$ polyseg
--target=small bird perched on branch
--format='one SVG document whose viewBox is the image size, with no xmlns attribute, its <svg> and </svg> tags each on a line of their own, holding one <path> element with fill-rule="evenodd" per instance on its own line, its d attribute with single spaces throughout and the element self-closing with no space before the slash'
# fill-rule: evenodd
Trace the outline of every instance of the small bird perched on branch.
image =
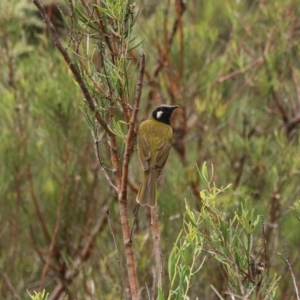
<svg viewBox="0 0 300 300">
<path fill-rule="evenodd" d="M 139 188 L 136 201 L 142 205 L 147 205 L 150 207 L 156 206 L 157 199 L 156 196 L 157 181 L 160 177 L 164 166 L 168 158 L 172 143 L 173 131 L 170 125 L 170 118 L 174 110 L 180 106 L 162 105 L 154 110 L 151 116 L 148 120 L 142 122 L 139 127 L 137 137 L 137 146 L 138 152 L 144 171 L 142 182 Z"/>
</svg>

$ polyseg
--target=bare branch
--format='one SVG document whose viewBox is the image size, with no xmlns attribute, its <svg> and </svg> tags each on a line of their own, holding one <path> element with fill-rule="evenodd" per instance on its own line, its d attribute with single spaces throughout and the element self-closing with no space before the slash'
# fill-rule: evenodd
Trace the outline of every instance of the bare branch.
<svg viewBox="0 0 300 300">
<path fill-rule="evenodd" d="M 134 103 L 133 110 L 130 121 L 129 128 L 126 139 L 126 147 L 124 156 L 124 160 L 122 174 L 122 179 L 121 192 L 120 201 L 124 202 L 125 200 L 126 202 L 127 187 L 128 177 L 128 169 L 130 158 L 130 157 L 132 150 L 132 142 L 134 135 L 134 130 L 138 113 L 141 94 L 142 90 L 143 80 L 145 65 L 145 56 L 144 52 L 141 51 L 140 56 L 140 65 L 137 86 L 136 84 L 136 89 Z"/>
<path fill-rule="evenodd" d="M 45 220 L 41 211 L 37 197 L 35 191 L 30 165 L 28 165 L 27 168 L 27 174 L 29 182 L 30 187 L 30 191 L 33 202 L 35 208 L 35 212 L 40 223 L 42 227 L 43 233 L 47 241 L 49 242 L 51 241 L 51 237 L 46 224 Z"/>
<path fill-rule="evenodd" d="M 122 275 L 122 271 L 120 257 L 119 250 L 115 236 L 111 223 L 110 218 L 110 214 L 108 211 L 107 215 L 107 219 L 109 227 L 113 241 L 116 252 L 116 256 L 119 269 L 119 275 L 121 278 L 122 283 L 124 288 L 124 292 L 126 293 L 125 281 Z"/>
<path fill-rule="evenodd" d="M 215 82 L 217 83 L 221 83 L 228 80 L 233 78 L 251 69 L 252 68 L 260 66 L 263 62 L 264 61 L 263 57 L 259 57 L 251 62 L 248 66 L 245 66 L 245 67 L 238 70 L 236 70 L 226 75 L 221 76 L 216 79 Z"/>
<path fill-rule="evenodd" d="M 279 255 L 282 259 L 287 265 L 292 277 L 294 287 L 296 294 L 297 300 L 300 300 L 299 291 L 297 286 L 297 282 L 291 265 L 289 259 L 286 248 L 286 245 L 284 246 L 286 254 L 285 257 L 286 255 L 285 259 L 280 253 Z"/>
<path fill-rule="evenodd" d="M 62 216 L 61 217 L 62 205 L 67 182 L 68 180 L 68 176 L 66 176 L 62 185 L 62 189 L 61 189 L 59 198 L 57 212 L 57 216 L 56 220 L 53 234 L 51 238 L 51 242 L 49 248 L 48 254 L 47 256 L 45 265 L 44 265 L 41 277 L 40 290 L 43 290 L 45 282 L 46 277 L 50 268 L 51 259 L 52 259 L 56 246 L 56 240 L 60 227 L 61 220 Z M 64 173 L 67 174 L 66 170 L 69 164 L 65 164 L 65 169 Z"/>
<path fill-rule="evenodd" d="M 132 150 L 132 143 L 139 105 L 141 95 L 145 65 L 145 55 L 141 50 L 140 57 L 140 65 L 133 108 L 128 131 L 126 141 L 125 151 L 123 163 L 121 185 L 121 189 L 119 193 L 119 197 L 120 215 L 122 227 L 126 256 L 129 281 L 131 292 L 132 299 L 136 300 L 139 299 L 139 288 L 135 264 L 134 255 L 132 244 L 131 233 L 128 220 L 127 203 L 127 194 L 128 172 L 129 163 Z"/>
<path fill-rule="evenodd" d="M 151 226 L 153 239 L 154 247 L 154 252 L 156 264 L 156 270 L 157 286 L 163 290 L 164 286 L 163 279 L 164 273 L 163 269 L 162 256 L 161 243 L 161 239 L 159 229 L 158 209 L 156 204 L 156 206 L 155 207 L 151 207 Z M 156 294 L 155 297 L 157 296 Z"/>
<path fill-rule="evenodd" d="M 107 173 L 105 168 L 103 164 L 102 163 L 99 152 L 99 142 L 97 141 L 95 141 L 95 150 L 98 161 L 102 171 L 106 179 L 110 185 L 115 191 L 115 192 L 119 192 L 118 191 L 117 187 L 116 187 Z"/>
</svg>

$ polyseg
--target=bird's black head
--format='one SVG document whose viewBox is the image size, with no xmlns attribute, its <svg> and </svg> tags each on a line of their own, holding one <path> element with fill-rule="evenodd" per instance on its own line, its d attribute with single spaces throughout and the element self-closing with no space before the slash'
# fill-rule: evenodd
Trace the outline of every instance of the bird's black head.
<svg viewBox="0 0 300 300">
<path fill-rule="evenodd" d="M 172 114 L 173 110 L 179 107 L 178 105 L 170 106 L 172 105 L 166 105 L 166 104 L 158 107 L 153 111 L 152 116 L 154 119 L 160 122 L 170 125 L 170 118 Z"/>
</svg>

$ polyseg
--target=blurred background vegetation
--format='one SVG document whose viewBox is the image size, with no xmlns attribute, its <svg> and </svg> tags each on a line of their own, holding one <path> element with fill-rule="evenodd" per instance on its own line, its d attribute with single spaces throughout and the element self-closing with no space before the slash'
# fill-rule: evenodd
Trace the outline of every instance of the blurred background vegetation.
<svg viewBox="0 0 300 300">
<path fill-rule="evenodd" d="M 198 1 L 161 0 L 149 1 L 142 0 L 134 4 L 136 23 L 133 28 L 138 47 L 127 52 L 130 57 L 128 89 L 129 99 L 133 99 L 136 80 L 139 49 L 143 48 L 147 58 L 144 86 L 138 120 L 147 118 L 155 106 L 164 103 L 180 104 L 181 109 L 175 112 L 172 121 L 174 132 L 174 146 L 160 183 L 159 198 L 159 212 L 165 273 L 168 278 L 168 258 L 184 226 L 187 203 L 189 220 L 201 228 L 201 219 L 196 222 L 192 211 L 203 213 L 203 207 L 211 205 L 223 215 L 224 220 L 231 220 L 246 207 L 261 219 L 255 224 L 255 230 L 251 234 L 251 254 L 258 263 L 262 263 L 264 276 L 278 277 L 276 296 L 253 294 L 251 299 L 297 299 L 291 273 L 286 262 L 277 253 L 288 259 L 296 279 L 300 280 L 299 248 L 300 244 L 299 220 L 292 207 L 300 195 L 299 125 L 300 121 L 300 0 Z M 1 100 L 0 121 L 1 125 L 0 138 L 1 175 L 0 186 L 0 291 L 1 299 L 28 299 L 27 290 L 33 291 L 43 287 L 54 300 L 66 294 L 71 299 L 126 299 L 126 265 L 124 257 L 117 196 L 102 172 L 95 152 L 94 139 L 81 92 L 61 55 L 56 49 L 35 6 L 28 0 L 5 0 L 0 2 L 0 96 Z M 214 250 L 204 248 L 194 262 L 201 268 L 191 279 L 193 284 L 188 292 L 189 299 L 225 299 L 233 288 L 229 273 L 221 267 L 223 261 L 216 259 Z M 140 208 L 133 239 L 142 299 L 148 299 L 154 290 L 152 240 L 149 231 L 149 213 L 146 208 Z M 60 14 L 68 14 L 68 4 L 62 1 L 43 1 L 64 45 L 69 47 L 72 34 Z M 131 223 L 134 217 L 136 189 L 140 181 L 141 169 L 136 152 L 130 162 L 128 210 Z M 205 161 L 217 187 L 232 185 L 207 204 L 205 194 L 200 193 L 210 181 L 199 175 L 196 165 L 201 166 Z M 109 151 L 104 146 L 101 153 L 104 165 L 109 163 Z M 204 225 L 213 232 L 223 224 L 217 216 L 214 228 Z M 167 281 L 166 286 L 171 288 L 172 284 Z"/>
</svg>

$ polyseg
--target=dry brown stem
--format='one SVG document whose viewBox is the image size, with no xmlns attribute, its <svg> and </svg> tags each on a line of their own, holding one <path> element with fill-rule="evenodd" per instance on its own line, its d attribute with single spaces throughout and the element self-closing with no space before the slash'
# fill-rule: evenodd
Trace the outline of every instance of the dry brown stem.
<svg viewBox="0 0 300 300">
<path fill-rule="evenodd" d="M 158 283 L 153 286 L 157 286 L 163 290 L 164 286 L 163 279 L 164 273 L 163 268 L 162 257 L 161 242 L 161 238 L 159 228 L 158 210 L 157 206 L 151 208 L 151 226 L 153 239 L 154 247 L 154 252 L 156 264 L 156 274 L 155 278 L 157 282 Z M 154 298 L 157 296 L 156 294 Z"/>
<path fill-rule="evenodd" d="M 119 195 L 120 216 L 121 220 L 123 235 L 123 239 L 125 247 L 126 256 L 128 271 L 129 284 L 130 286 L 132 299 L 139 299 L 138 290 L 138 283 L 136 271 L 134 255 L 130 228 L 128 220 L 127 199 L 128 171 L 129 163 L 132 151 L 134 131 L 135 127 L 141 94 L 142 89 L 144 72 L 145 66 L 145 55 L 142 51 L 140 54 L 140 65 L 137 86 L 136 84 L 136 89 L 133 110 L 129 125 L 129 129 L 126 138 L 126 142 L 124 158 L 123 163 L 122 174 L 121 187 Z"/>
</svg>

